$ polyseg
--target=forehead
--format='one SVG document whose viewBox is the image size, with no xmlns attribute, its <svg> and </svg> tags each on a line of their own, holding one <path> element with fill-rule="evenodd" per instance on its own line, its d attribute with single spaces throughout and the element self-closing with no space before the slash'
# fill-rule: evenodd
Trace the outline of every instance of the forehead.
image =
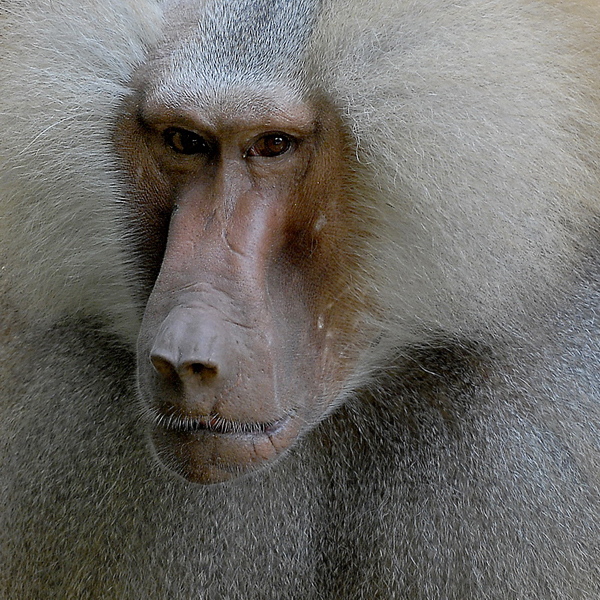
<svg viewBox="0 0 600 600">
<path fill-rule="evenodd" d="M 218 122 L 221 115 L 238 115 L 246 120 L 265 120 L 271 118 L 283 123 L 287 119 L 297 122 L 310 119 L 304 99 L 308 95 L 305 59 L 313 25 L 313 12 L 310 1 L 268 0 L 238 0 L 234 2 L 205 3 L 200 6 L 179 5 L 166 14 L 164 38 L 136 77 L 136 86 L 143 95 L 142 104 L 146 113 L 171 111 L 178 114 L 199 110 Z"/>
<path fill-rule="evenodd" d="M 188 123 L 191 128 L 200 127 L 207 130 L 220 131 L 230 128 L 250 128 L 256 125 L 264 126 L 270 124 L 274 127 L 286 129 L 312 130 L 315 114 L 310 104 L 302 100 L 295 91 L 285 87 L 268 87 L 249 84 L 212 86 L 199 81 L 192 81 L 180 88 L 174 81 L 164 82 L 159 80 L 159 84 L 144 92 L 141 108 L 143 118 L 148 122 L 176 121 L 184 125 Z"/>
<path fill-rule="evenodd" d="M 142 69 L 138 79 L 144 92 L 145 102 L 150 105 L 154 104 L 176 108 L 187 105 L 218 106 L 225 106 L 229 109 L 239 109 L 251 102 L 255 112 L 265 111 L 273 103 L 290 106 L 300 104 L 305 94 L 304 78 L 282 71 L 273 74 L 250 65 L 243 69 L 236 68 L 228 63 L 215 64 L 214 59 L 207 61 L 203 51 L 194 43 L 181 42 L 170 54 L 147 62 Z"/>
<path fill-rule="evenodd" d="M 222 80 L 237 81 L 250 79 L 256 81 L 262 78 L 266 81 L 297 78 L 302 72 L 316 20 L 316 0 L 219 0 L 221 1 L 178 5 L 165 15 L 164 30 L 165 35 L 157 50 L 156 57 L 163 58 L 163 66 L 168 71 L 188 71 L 196 66 L 202 69 L 204 77 L 212 81 Z"/>
</svg>

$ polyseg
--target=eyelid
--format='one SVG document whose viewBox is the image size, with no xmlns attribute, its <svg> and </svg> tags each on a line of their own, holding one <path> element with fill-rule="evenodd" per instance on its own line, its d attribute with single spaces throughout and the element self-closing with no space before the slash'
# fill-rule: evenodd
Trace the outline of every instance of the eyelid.
<svg viewBox="0 0 600 600">
<path fill-rule="evenodd" d="M 276 158 L 285 154 L 286 154 L 295 148 L 297 144 L 297 140 L 295 137 L 283 132 L 277 131 L 273 131 L 261 135 L 252 141 L 244 154 L 244 158 Z M 276 138 L 278 137 L 282 138 L 287 144 L 286 148 L 280 152 L 275 153 L 271 155 L 251 154 L 252 150 L 262 141 L 264 141 L 270 138 Z"/>
<path fill-rule="evenodd" d="M 171 126 L 163 130 L 162 137 L 166 145 L 175 153 L 186 156 L 192 156 L 210 153 L 212 146 L 206 137 L 192 130 L 183 127 Z M 198 147 L 190 147 L 188 152 L 184 147 L 185 142 L 193 141 Z M 182 148 L 178 148 L 174 141 L 175 136 L 180 136 L 180 140 Z"/>
</svg>

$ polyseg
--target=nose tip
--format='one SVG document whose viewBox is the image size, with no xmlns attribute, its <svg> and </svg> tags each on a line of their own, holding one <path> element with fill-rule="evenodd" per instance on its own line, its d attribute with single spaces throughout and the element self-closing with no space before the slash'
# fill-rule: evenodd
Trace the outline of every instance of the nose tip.
<svg viewBox="0 0 600 600">
<path fill-rule="evenodd" d="M 225 375 L 227 371 L 225 333 L 219 321 L 192 309 L 180 308 L 171 312 L 164 321 L 154 341 L 150 354 L 150 360 L 156 372 L 168 382 L 174 383 L 180 380 L 184 383 L 189 382 L 208 384 Z"/>
</svg>

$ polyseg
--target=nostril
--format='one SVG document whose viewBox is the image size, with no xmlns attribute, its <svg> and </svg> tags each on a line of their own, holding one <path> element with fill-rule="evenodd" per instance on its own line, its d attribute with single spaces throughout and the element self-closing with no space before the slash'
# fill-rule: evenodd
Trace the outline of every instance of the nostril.
<svg viewBox="0 0 600 600">
<path fill-rule="evenodd" d="M 161 356 L 157 355 L 152 355 L 150 359 L 155 370 L 163 377 L 169 381 L 175 381 L 179 378 L 176 367 L 167 359 Z"/>
<path fill-rule="evenodd" d="M 216 366 L 199 362 L 191 362 L 183 365 L 182 369 L 202 381 L 208 381 L 213 379 L 217 377 L 218 373 L 218 369 Z"/>
<path fill-rule="evenodd" d="M 170 382 L 175 382 L 179 380 L 192 379 L 192 378 L 200 381 L 207 382 L 216 378 L 219 372 L 216 365 L 204 362 L 196 361 L 185 362 L 178 366 L 174 364 L 171 360 L 157 354 L 152 354 L 150 359 L 155 370 L 165 379 Z"/>
</svg>

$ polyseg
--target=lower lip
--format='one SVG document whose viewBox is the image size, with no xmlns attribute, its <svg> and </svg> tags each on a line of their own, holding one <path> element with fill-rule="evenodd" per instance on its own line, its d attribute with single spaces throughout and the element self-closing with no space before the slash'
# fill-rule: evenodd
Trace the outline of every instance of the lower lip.
<svg viewBox="0 0 600 600">
<path fill-rule="evenodd" d="M 165 466 L 190 482 L 206 484 L 218 483 L 236 478 L 271 464 L 292 445 L 299 433 L 298 421 L 288 416 L 270 425 L 264 432 L 237 432 L 225 433 L 208 428 L 191 431 L 177 431 L 156 427 L 152 430 L 151 439 L 159 461 Z"/>
</svg>

